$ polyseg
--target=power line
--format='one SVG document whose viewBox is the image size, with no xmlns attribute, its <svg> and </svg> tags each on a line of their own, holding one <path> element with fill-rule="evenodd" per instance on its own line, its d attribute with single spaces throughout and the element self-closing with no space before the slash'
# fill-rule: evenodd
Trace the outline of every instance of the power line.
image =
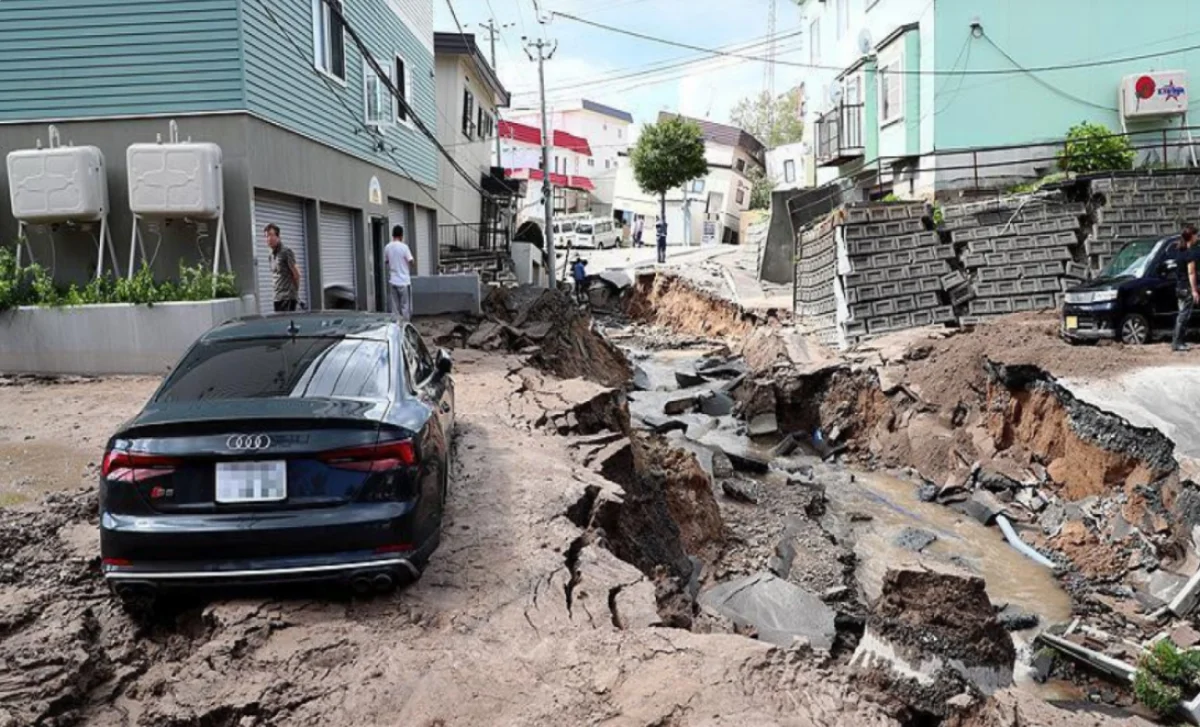
<svg viewBox="0 0 1200 727">
<path fill-rule="evenodd" d="M 548 92 L 557 92 L 608 85 L 625 80 L 633 79 L 685 68 L 689 69 L 694 66 L 719 60 L 711 57 L 701 57 L 675 62 L 659 63 L 657 68 L 646 67 L 630 69 L 629 73 L 621 73 L 588 79 L 582 79 L 549 89 Z M 801 29 L 776 36 L 776 40 L 787 40 L 801 35 L 805 32 Z M 776 50 L 785 53 L 800 49 L 802 44 L 784 44 Z M 738 50 L 749 50 L 767 43 L 767 40 L 758 40 L 743 47 Z M 514 91 L 514 95 L 536 95 L 536 90 Z M 687 72 L 665 78 L 669 80 L 680 77 Z"/>
<path fill-rule="evenodd" d="M 338 102 L 354 125 L 366 132 L 368 136 L 376 138 L 378 142 L 377 149 L 387 155 L 401 171 L 401 175 L 411 181 L 441 209 L 460 224 L 467 224 L 450 210 L 418 180 L 414 176 L 394 153 L 394 149 L 388 150 L 378 131 L 359 120 L 355 111 L 349 107 L 339 91 L 325 74 L 313 67 L 313 72 L 326 86 L 330 93 Z M 279 31 L 287 40 L 299 59 L 311 66 L 311 59 L 299 45 L 295 38 L 281 22 L 270 7 L 262 0 L 256 0 Z"/>
<path fill-rule="evenodd" d="M 1046 81 L 1031 71 L 1024 68 L 1010 55 L 1002 48 L 992 40 L 990 36 L 985 33 L 981 37 L 1015 67 L 1027 75 L 1035 82 L 1057 95 L 1080 104 L 1100 110 L 1112 112 L 1119 112 L 1118 108 L 1095 103 L 1074 95 Z"/>
<path fill-rule="evenodd" d="M 959 71 L 935 69 L 926 70 L 916 69 L 904 69 L 893 72 L 899 75 L 932 76 L 949 75 L 1013 75 L 1017 74 L 1081 69 L 1126 63 L 1199 50 L 1200 44 L 1165 51 L 1093 61 L 1016 69 L 966 69 Z M 665 45 L 683 48 L 719 56 L 724 56 L 759 62 L 768 61 L 766 57 L 748 55 L 684 43 L 624 29 L 592 21 L 574 15 L 554 11 L 553 15 L 582 24 L 611 32 Z M 845 68 L 836 66 L 777 60 L 777 64 L 800 68 L 841 72 Z"/>
</svg>

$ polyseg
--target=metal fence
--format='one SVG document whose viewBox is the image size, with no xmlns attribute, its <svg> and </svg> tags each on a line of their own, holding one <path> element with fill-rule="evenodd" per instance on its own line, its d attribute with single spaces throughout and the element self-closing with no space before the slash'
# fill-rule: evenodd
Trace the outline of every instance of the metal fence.
<svg viewBox="0 0 1200 727">
<path fill-rule="evenodd" d="M 859 157 L 863 155 L 863 104 L 841 104 L 817 120 L 817 152 L 816 157 L 818 164 L 832 160 Z"/>
</svg>

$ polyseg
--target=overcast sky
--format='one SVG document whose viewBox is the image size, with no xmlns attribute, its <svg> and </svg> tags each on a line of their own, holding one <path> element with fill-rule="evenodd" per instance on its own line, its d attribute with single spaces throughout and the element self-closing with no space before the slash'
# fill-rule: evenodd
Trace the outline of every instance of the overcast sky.
<svg viewBox="0 0 1200 727">
<path fill-rule="evenodd" d="M 654 120 L 661 109 L 721 122 L 728 122 L 730 110 L 740 98 L 760 92 L 764 85 L 764 64 L 740 59 L 719 59 L 664 70 L 654 75 L 597 83 L 601 78 L 641 71 L 650 64 L 700 59 L 702 54 L 592 28 L 564 18 L 554 18 L 547 26 L 538 25 L 532 0 L 453 0 L 453 7 L 465 32 L 473 33 L 486 56 L 490 51 L 485 32 L 479 28 L 494 12 L 498 22 L 508 24 L 497 43 L 497 63 L 502 81 L 514 95 L 513 107 L 536 106 L 537 70 L 522 51 L 521 36 L 536 38 L 542 34 L 560 44 L 556 56 L 546 65 L 548 97 L 551 101 L 586 98 L 631 112 L 638 124 Z M 762 41 L 767 32 L 768 0 L 539 0 L 540 6 L 641 33 L 706 47 Z M 778 0 L 777 31 L 782 36 L 800 30 L 800 9 L 790 0 Z M 807 59 L 799 36 L 779 40 L 779 57 L 798 61 Z M 436 31 L 458 31 L 445 0 L 434 0 Z M 781 92 L 801 81 L 801 69 L 776 66 L 776 90 Z M 745 51 L 749 55 L 764 55 L 764 45 Z"/>
</svg>

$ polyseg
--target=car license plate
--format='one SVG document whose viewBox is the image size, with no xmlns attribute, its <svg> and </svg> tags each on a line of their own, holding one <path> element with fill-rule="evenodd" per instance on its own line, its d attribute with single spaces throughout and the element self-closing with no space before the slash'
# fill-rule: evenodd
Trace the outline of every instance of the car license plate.
<svg viewBox="0 0 1200 727">
<path fill-rule="evenodd" d="M 261 462 L 232 462 L 216 463 L 216 502 L 225 504 L 283 501 L 287 496 L 287 470 L 285 461 L 265 461 Z"/>
<path fill-rule="evenodd" d="M 1074 316 L 1068 316 L 1065 320 L 1065 325 L 1068 330 L 1075 330 L 1079 328 L 1078 321 L 1078 317 Z"/>
</svg>

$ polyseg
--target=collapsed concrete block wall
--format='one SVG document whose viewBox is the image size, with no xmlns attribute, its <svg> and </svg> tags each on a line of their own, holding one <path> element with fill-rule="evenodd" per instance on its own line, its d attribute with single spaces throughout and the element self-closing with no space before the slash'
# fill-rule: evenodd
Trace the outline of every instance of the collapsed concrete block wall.
<svg viewBox="0 0 1200 727">
<path fill-rule="evenodd" d="M 830 215 L 800 230 L 796 237 L 794 301 L 794 314 L 798 322 L 825 345 L 837 345 L 841 343 L 837 316 L 838 308 L 834 285 L 837 274 L 836 222 L 834 216 Z"/>
<path fill-rule="evenodd" d="M 1089 277 L 1085 245 L 1090 225 L 1088 210 L 1083 204 L 1068 202 L 1059 193 L 1044 197 L 1016 196 L 943 208 L 943 227 L 955 246 L 956 258 L 962 273 L 949 289 L 960 323 L 969 325 L 1010 313 L 1054 309 L 1061 304 L 1063 291 Z"/>
</svg>

